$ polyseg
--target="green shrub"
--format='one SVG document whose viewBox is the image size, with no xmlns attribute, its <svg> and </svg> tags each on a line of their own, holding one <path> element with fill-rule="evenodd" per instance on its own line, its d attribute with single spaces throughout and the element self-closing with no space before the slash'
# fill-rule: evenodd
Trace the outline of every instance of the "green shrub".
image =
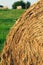
<svg viewBox="0 0 43 65">
<path fill-rule="evenodd" d="M 12 6 L 13 9 L 16 9 L 18 5 L 19 6 L 22 6 L 23 9 L 25 9 L 25 2 L 21 1 L 16 1 L 18 2 L 14 2 Z"/>
</svg>

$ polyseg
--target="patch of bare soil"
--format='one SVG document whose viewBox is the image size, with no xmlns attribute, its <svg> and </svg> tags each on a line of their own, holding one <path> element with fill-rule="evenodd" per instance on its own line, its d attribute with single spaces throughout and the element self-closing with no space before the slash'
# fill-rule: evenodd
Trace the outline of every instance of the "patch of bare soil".
<svg viewBox="0 0 43 65">
<path fill-rule="evenodd" d="M 2 61 L 2 65 L 43 65 L 43 0 L 40 1 L 36 4 L 33 5 L 26 11 L 25 12 L 18 20 L 16 23 L 16 25 L 15 23 L 11 30 L 7 37 L 4 48 L 3 47 L 2 57 L 1 55 Z"/>
</svg>

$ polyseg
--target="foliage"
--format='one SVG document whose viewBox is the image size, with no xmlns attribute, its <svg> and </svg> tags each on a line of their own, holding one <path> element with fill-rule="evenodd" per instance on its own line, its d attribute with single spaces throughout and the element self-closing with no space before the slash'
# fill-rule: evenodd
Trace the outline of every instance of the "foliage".
<svg viewBox="0 0 43 65">
<path fill-rule="evenodd" d="M 12 9 L 14 10 L 7 10 L 9 9 L 5 10 L 1 10 L 0 8 L 0 53 L 3 48 L 4 42 L 6 40 L 6 36 L 8 33 L 10 29 L 14 24 L 16 21 L 24 11 L 22 8 L 22 10 L 18 10 Z"/>
<path fill-rule="evenodd" d="M 3 7 L 3 5 L 0 5 L 0 7 Z"/>
<path fill-rule="evenodd" d="M 26 6 L 26 8 L 29 8 L 31 3 L 27 1 Z"/>
<path fill-rule="evenodd" d="M 18 2 L 14 2 L 12 6 L 13 9 L 16 9 L 18 5 L 19 6 L 22 6 L 23 9 L 25 9 L 25 3 L 22 1 L 16 1 Z"/>
<path fill-rule="evenodd" d="M 16 9 L 18 5 L 19 6 L 22 6 L 23 9 L 31 7 L 30 6 L 30 2 L 28 2 L 26 3 L 21 0 L 21 1 L 14 2 L 12 6 L 13 9 Z"/>
</svg>

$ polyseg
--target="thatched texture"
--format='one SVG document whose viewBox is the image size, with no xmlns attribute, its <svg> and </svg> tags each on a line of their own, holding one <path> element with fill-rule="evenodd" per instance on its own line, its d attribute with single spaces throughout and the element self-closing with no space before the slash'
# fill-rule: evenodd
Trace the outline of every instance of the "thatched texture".
<svg viewBox="0 0 43 65">
<path fill-rule="evenodd" d="M 7 37 L 3 51 L 2 56 L 2 65 L 43 65 L 43 0 L 41 1 L 40 1 L 36 4 L 35 4 L 28 9 L 20 18 L 12 28 L 10 32 Z"/>
</svg>

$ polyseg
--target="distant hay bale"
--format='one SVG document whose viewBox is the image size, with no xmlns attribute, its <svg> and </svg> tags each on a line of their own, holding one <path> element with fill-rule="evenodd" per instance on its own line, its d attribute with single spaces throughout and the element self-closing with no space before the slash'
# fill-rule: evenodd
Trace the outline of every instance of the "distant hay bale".
<svg viewBox="0 0 43 65">
<path fill-rule="evenodd" d="M 0 9 L 9 9 L 7 8 L 9 7 L 5 6 L 0 5 Z"/>
<path fill-rule="evenodd" d="M 29 9 L 24 12 L 24 13 L 17 21 L 11 29 L 10 33 L 9 33 L 5 42 L 5 43 L 1 57 L 2 61 L 2 65 L 43 65 L 43 0 L 40 1 L 36 4 L 32 5 Z"/>
<path fill-rule="evenodd" d="M 0 9 L 3 9 L 3 5 L 0 5 Z"/>
<path fill-rule="evenodd" d="M 22 9 L 22 6 L 17 6 L 17 9 Z"/>
<path fill-rule="evenodd" d="M 8 7 L 6 6 L 4 6 L 3 9 L 8 9 Z"/>
</svg>

